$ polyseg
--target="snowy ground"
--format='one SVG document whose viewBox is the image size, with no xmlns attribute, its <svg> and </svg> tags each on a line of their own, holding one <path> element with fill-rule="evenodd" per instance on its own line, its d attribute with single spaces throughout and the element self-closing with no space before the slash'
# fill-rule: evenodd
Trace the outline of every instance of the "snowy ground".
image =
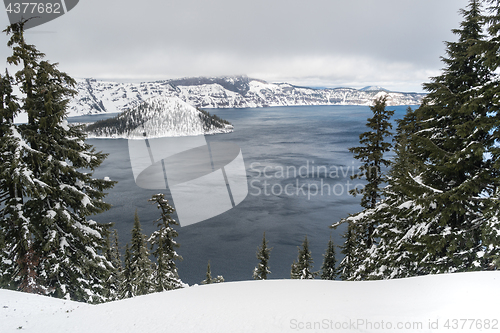
<svg viewBox="0 0 500 333">
<path fill-rule="evenodd" d="M 0 332 L 89 332 L 93 333 L 108 332 L 196 332 L 232 332 L 446 332 L 500 332 L 500 272 L 477 272 L 427 276 L 407 279 L 364 282 L 350 282 L 311 280 L 275 280 L 226 283 L 203 286 L 195 286 L 179 290 L 154 294 L 98 305 L 93 305 L 4 290 L 0 290 Z"/>
</svg>

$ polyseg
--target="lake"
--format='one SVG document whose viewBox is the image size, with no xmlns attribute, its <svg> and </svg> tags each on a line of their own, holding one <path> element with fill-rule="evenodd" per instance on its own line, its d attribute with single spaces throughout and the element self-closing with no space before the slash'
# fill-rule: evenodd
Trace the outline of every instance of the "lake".
<svg viewBox="0 0 500 333">
<path fill-rule="evenodd" d="M 355 186 L 362 186 L 363 182 L 349 178 L 353 173 L 357 173 L 359 164 L 347 149 L 359 145 L 359 135 L 366 130 L 366 119 L 372 115 L 368 106 L 296 106 L 284 107 L 237 109 L 211 109 L 207 110 L 231 122 L 235 128 L 234 133 L 205 136 L 208 142 L 234 142 L 241 148 L 247 173 L 249 193 L 244 201 L 231 210 L 205 221 L 184 227 L 177 227 L 179 248 L 178 252 L 185 259 L 178 264 L 180 276 L 184 282 L 191 284 L 200 283 L 205 277 L 207 262 L 211 262 L 212 276 L 223 275 L 226 281 L 249 280 L 258 261 L 255 256 L 264 232 L 272 250 L 269 263 L 271 271 L 270 279 L 289 278 L 291 265 L 298 253 L 298 249 L 307 234 L 314 263 L 314 270 L 320 270 L 328 241 L 331 235 L 336 245 L 341 245 L 344 226 L 332 231 L 329 226 L 352 213 L 360 211 L 360 197 L 352 197 L 347 192 Z M 154 222 L 159 216 L 159 210 L 146 200 L 160 191 L 141 189 L 135 184 L 130 163 L 127 139 L 88 139 L 89 143 L 110 155 L 93 175 L 100 178 L 107 176 L 119 182 L 109 193 L 105 201 L 113 205 L 110 210 L 90 218 L 102 223 L 114 222 L 122 250 L 129 241 L 134 219 L 134 211 L 138 212 L 144 233 L 149 236 L 156 228 Z M 400 118 L 405 114 L 406 106 L 387 107 L 396 111 L 394 119 Z M 172 202 L 168 189 L 165 196 Z M 338 248 L 337 259 L 341 257 Z"/>
</svg>

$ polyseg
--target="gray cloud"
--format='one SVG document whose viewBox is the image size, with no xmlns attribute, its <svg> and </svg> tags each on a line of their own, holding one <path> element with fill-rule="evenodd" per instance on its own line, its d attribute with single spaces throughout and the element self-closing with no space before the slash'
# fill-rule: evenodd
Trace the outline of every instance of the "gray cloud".
<svg viewBox="0 0 500 333">
<path fill-rule="evenodd" d="M 60 18 L 28 31 L 27 39 L 46 53 L 49 60 L 59 62 L 61 68 L 73 76 L 118 79 L 163 79 L 188 76 L 245 74 L 271 81 L 286 81 L 296 84 L 323 86 L 361 86 L 369 84 L 383 85 L 390 89 L 409 90 L 420 90 L 421 83 L 427 81 L 428 75 L 436 75 L 442 66 L 439 57 L 445 54 L 443 41 L 455 39 L 450 29 L 458 28 L 461 18 L 457 11 L 467 4 L 468 0 L 354 0 L 350 1 L 328 0 L 256 0 L 252 1 L 226 0 L 141 1 L 87 0 L 79 3 L 72 11 Z M 2 47 L 0 56 L 5 59 L 9 54 L 7 47 Z M 5 27 L 8 23 L 5 13 L 0 21 Z M 7 39 L 3 36 L 0 41 L 4 46 Z"/>
</svg>

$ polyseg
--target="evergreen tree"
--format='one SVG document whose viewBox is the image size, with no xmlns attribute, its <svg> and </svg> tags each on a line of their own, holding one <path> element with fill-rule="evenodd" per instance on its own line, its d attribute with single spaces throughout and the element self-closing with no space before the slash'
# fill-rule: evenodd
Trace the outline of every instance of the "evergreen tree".
<svg viewBox="0 0 500 333">
<path fill-rule="evenodd" d="M 211 271 L 210 262 L 209 260 L 207 267 L 206 278 L 200 283 L 205 284 L 211 284 L 213 280 L 211 275 Z"/>
<path fill-rule="evenodd" d="M 498 91 L 497 75 L 488 67 L 487 52 L 481 51 L 485 38 L 482 33 L 482 18 L 479 1 L 471 0 L 466 10 L 461 10 L 464 18 L 460 29 L 452 30 L 459 37 L 457 42 L 447 43 L 447 57 L 443 58 L 445 65 L 443 74 L 434 78 L 424 86 L 429 93 L 417 110 L 408 112 L 404 119 L 399 122 L 396 149 L 397 156 L 384 193 L 385 199 L 374 208 L 366 210 L 357 218 L 380 221 L 373 233 L 379 240 L 353 274 L 355 280 L 361 277 L 378 278 L 392 278 L 426 274 L 490 269 L 495 267 L 495 259 L 500 250 L 498 188 L 500 160 L 500 151 L 498 145 L 498 97 L 492 98 Z"/>
<path fill-rule="evenodd" d="M 134 284 L 132 272 L 131 259 L 131 253 L 130 249 L 129 244 L 126 244 L 124 263 L 123 276 L 122 286 L 120 289 L 119 298 L 124 299 L 129 298 L 134 296 Z"/>
<path fill-rule="evenodd" d="M 413 244 L 411 238 L 405 237 L 407 231 L 413 228 L 415 224 L 411 212 L 419 206 L 415 203 L 424 193 L 421 187 L 414 183 L 410 175 L 419 173 L 425 169 L 425 165 L 416 159 L 408 142 L 411 135 L 418 131 L 415 112 L 409 107 L 404 118 L 398 121 L 398 127 L 396 133 L 394 150 L 396 155 L 391 169 L 388 173 L 388 184 L 383 190 L 383 200 L 377 204 L 374 209 L 368 209 L 349 218 L 356 219 L 378 221 L 378 224 L 373 233 L 374 237 L 378 239 L 376 246 L 372 246 L 367 256 L 352 269 L 346 277 L 352 280 L 390 278 L 399 278 L 424 274 L 426 273 L 418 264 L 419 260 L 416 254 L 411 251 Z"/>
<path fill-rule="evenodd" d="M 353 273 L 367 258 L 375 242 L 374 231 L 379 221 L 366 212 L 375 209 L 380 202 L 382 193 L 381 185 L 388 180 L 381 168 L 390 166 L 390 160 L 384 158 L 384 154 L 390 151 L 393 143 L 387 142 L 387 138 L 391 136 L 392 125 L 389 120 L 395 111 L 386 110 L 386 101 L 387 95 L 374 100 L 374 105 L 370 107 L 374 117 L 368 118 L 367 126 L 371 130 L 360 135 L 360 142 L 363 146 L 350 148 L 350 152 L 354 153 L 354 157 L 362 162 L 359 173 L 351 177 L 351 179 L 365 178 L 367 182 L 364 188 L 351 190 L 350 194 L 355 195 L 362 194 L 361 205 L 365 210 L 360 213 L 354 214 L 333 225 L 333 229 L 347 222 L 347 230 L 343 235 L 345 242 L 341 252 L 345 256 L 339 265 L 339 271 L 342 279 L 351 279 Z M 365 279 L 366 275 L 361 275 L 356 279 Z"/>
<path fill-rule="evenodd" d="M 168 200 L 164 199 L 164 194 L 157 194 L 147 201 L 157 204 L 157 208 L 161 210 L 161 217 L 155 221 L 160 229 L 156 231 L 150 236 L 149 241 L 153 254 L 157 261 L 155 266 L 154 279 L 157 292 L 158 291 L 170 290 L 182 288 L 183 284 L 178 274 L 175 260 L 182 260 L 182 257 L 174 250 L 180 245 L 173 239 L 179 235 L 171 226 L 179 224 L 170 216 L 175 210 L 168 204 Z"/>
<path fill-rule="evenodd" d="M 356 227 L 355 223 L 348 222 L 346 231 L 342 236 L 345 240 L 343 245 L 340 246 L 341 252 L 344 256 L 339 265 L 338 269 L 339 277 L 343 280 L 349 280 L 354 272 L 354 268 L 358 266 L 355 263 L 356 259 L 355 252 L 355 246 L 354 237 L 356 233 L 355 229 Z"/>
<path fill-rule="evenodd" d="M 321 279 L 326 280 L 335 280 L 337 276 L 336 260 L 336 256 L 335 247 L 332 239 L 330 235 L 330 239 L 328 243 L 328 246 L 324 255 L 324 259 L 322 267 Z"/>
<path fill-rule="evenodd" d="M 123 282 L 123 270 L 122 263 L 120 257 L 117 229 L 113 230 L 113 239 L 111 240 L 109 233 L 106 238 L 106 247 L 105 256 L 108 261 L 112 264 L 112 269 L 109 277 L 106 282 L 107 298 L 109 300 L 115 300 L 119 299 L 122 292 Z"/>
<path fill-rule="evenodd" d="M 354 195 L 362 194 L 361 202 L 361 206 L 366 209 L 374 209 L 381 196 L 381 186 L 386 180 L 381 168 L 390 166 L 390 160 L 384 158 L 384 154 L 390 151 L 392 144 L 386 141 L 392 134 L 390 131 L 392 125 L 389 121 L 394 112 L 386 109 L 386 96 L 378 98 L 374 101 L 374 105 L 369 107 L 373 114 L 373 118 L 368 118 L 367 126 L 370 130 L 359 135 L 360 143 L 364 146 L 350 148 L 349 151 L 354 153 L 354 157 L 363 163 L 360 167 L 360 172 L 351 177 L 351 179 L 361 178 L 365 178 L 367 183 L 363 189 L 355 188 L 349 192 Z M 360 242 L 359 246 L 368 250 L 373 243 L 373 237 L 374 223 L 367 223 L 364 225 L 360 225 L 357 229 L 358 233 L 356 236 Z"/>
<path fill-rule="evenodd" d="M 300 274 L 300 270 L 298 266 L 298 264 L 296 260 L 294 260 L 291 266 L 291 270 L 290 277 L 292 279 L 299 279 Z"/>
<path fill-rule="evenodd" d="M 298 248 L 299 251 L 297 260 L 293 262 L 291 270 L 291 279 L 314 279 L 318 274 L 318 272 L 312 272 L 312 267 L 313 261 L 309 247 L 309 243 L 306 235 L 302 244 L 302 248 Z"/>
<path fill-rule="evenodd" d="M 256 256 L 259 261 L 258 266 L 254 268 L 253 279 L 258 280 L 263 280 L 267 279 L 268 274 L 271 274 L 268 263 L 270 257 L 270 253 L 273 248 L 268 248 L 264 232 L 261 246 L 257 250 Z"/>
<path fill-rule="evenodd" d="M 500 137 L 499 115 L 500 105 L 500 83 L 498 70 L 500 67 L 500 0 L 486 0 L 489 6 L 488 10 L 489 14 L 484 18 L 487 25 L 487 30 L 490 35 L 488 39 L 479 41 L 479 47 L 477 52 L 485 55 L 485 64 L 491 71 L 490 81 L 485 86 L 482 90 L 482 100 L 489 104 L 489 121 L 493 124 L 489 126 L 492 139 L 498 144 Z M 498 246 L 500 242 L 498 229 L 500 230 L 498 218 L 500 214 L 500 208 L 498 204 L 494 202 L 486 215 L 488 217 L 487 222 L 483 224 L 482 233 L 482 237 L 484 242 L 485 252 L 484 256 L 490 269 L 500 269 L 500 256 L 498 253 Z M 500 168 L 500 145 L 494 144 L 489 151 L 491 156 L 492 164 L 497 176 Z M 495 194 L 494 197 L 498 198 L 498 188 L 494 189 Z"/>
<path fill-rule="evenodd" d="M 201 283 L 205 285 L 205 284 L 220 283 L 224 282 L 224 280 L 223 276 L 219 275 L 215 278 L 212 278 L 211 271 L 210 261 L 209 261 L 207 266 L 207 270 L 206 277 Z"/>
<path fill-rule="evenodd" d="M 130 257 L 128 261 L 131 287 L 132 292 L 130 296 L 135 296 L 148 294 L 154 292 L 156 288 L 153 283 L 153 278 L 152 263 L 149 257 L 149 250 L 148 250 L 146 237 L 142 232 L 140 221 L 136 210 L 134 217 L 134 225 L 132 230 L 132 234 L 130 250 Z"/>
<path fill-rule="evenodd" d="M 489 38 L 478 40 L 478 46 L 473 50 L 476 52 L 485 54 L 485 65 L 493 72 L 500 67 L 500 0 L 485 0 L 488 6 L 488 14 L 483 15 L 482 19 L 485 23 L 489 34 Z"/>
<path fill-rule="evenodd" d="M 0 158 L 0 207 L 1 211 L 0 238 L 0 260 L 0 279 L 1 287 L 15 289 L 19 286 L 21 282 L 14 282 L 13 277 L 18 275 L 20 271 L 25 270 L 25 265 L 31 263 L 38 266 L 37 259 L 28 254 L 28 246 L 17 246 L 17 257 L 13 252 L 12 239 L 18 239 L 18 243 L 25 238 L 26 228 L 20 228 L 23 224 L 21 200 L 16 194 L 16 192 L 22 193 L 21 186 L 21 180 L 24 186 L 29 186 L 29 182 L 23 176 L 29 174 L 26 165 L 20 157 L 24 155 L 24 147 L 19 146 L 18 132 L 14 124 L 14 118 L 20 111 L 20 106 L 17 97 L 13 95 L 13 79 L 6 70 L 5 76 L 0 76 L 0 147 L 1 151 Z M 31 275 L 32 283 L 38 283 L 38 278 L 32 274 L 22 274 L 27 277 Z M 21 261 L 31 256 L 31 260 L 24 263 Z M 19 171 L 14 173 L 11 171 Z"/>
<path fill-rule="evenodd" d="M 2 264 L 0 274 L 3 287 L 33 292 L 81 301 L 98 302 L 106 300 L 104 282 L 108 279 L 111 265 L 104 257 L 105 235 L 109 227 L 86 218 L 111 207 L 103 201 L 104 191 L 115 183 L 108 180 L 93 179 L 91 172 L 79 171 L 84 169 L 94 171 L 107 156 L 85 142 L 85 135 L 81 127 L 68 125 L 65 119 L 68 99 L 76 93 L 71 88 L 76 84 L 73 79 L 57 69 L 56 65 L 43 60 L 44 54 L 25 42 L 23 29 L 25 20 L 8 27 L 5 31 L 11 37 L 7 45 L 13 49 L 13 54 L 6 60 L 10 64 L 19 68 L 15 75 L 15 82 L 7 75 L 1 78 L 2 109 L 0 117 L 2 136 L 0 140 L 1 157 L 0 176 L 0 233 L 4 241 L 0 260 Z M 27 113 L 28 124 L 15 125 L 12 120 L 20 113 Z M 12 93 L 12 82 L 18 86 L 22 97 L 16 98 Z"/>
<path fill-rule="evenodd" d="M 359 136 L 360 143 L 364 146 L 349 148 L 349 152 L 354 153 L 354 158 L 358 159 L 364 164 L 360 166 L 360 172 L 351 177 L 351 179 L 364 178 L 368 181 L 366 185 L 362 190 L 357 188 L 350 191 L 352 195 L 362 194 L 361 206 L 365 208 L 374 208 L 380 197 L 381 190 L 380 186 L 386 180 L 382 172 L 382 166 L 388 167 L 390 164 L 390 160 L 384 158 L 384 153 L 389 152 L 393 145 L 385 140 L 393 134 L 390 131 L 392 125 L 389 121 L 394 112 L 386 109 L 386 105 L 387 95 L 374 100 L 374 105 L 369 107 L 373 114 L 373 118 L 368 118 L 366 126 L 370 128 L 369 132 L 364 132 Z"/>
<path fill-rule="evenodd" d="M 410 137 L 413 155 L 426 166 L 420 173 L 412 175 L 413 184 L 421 188 L 422 195 L 416 202 L 418 209 L 412 212 L 416 226 L 404 236 L 410 238 L 414 244 L 412 252 L 423 254 L 419 264 L 428 272 L 435 273 L 484 269 L 490 264 L 484 255 L 486 242 L 491 243 L 495 237 L 484 229 L 490 220 L 488 212 L 495 204 L 497 194 L 499 157 L 495 137 L 489 133 L 498 129 L 498 121 L 492 101 L 483 96 L 491 94 L 487 88 L 492 78 L 492 72 L 485 64 L 483 55 L 476 52 L 479 42 L 485 39 L 482 33 L 482 18 L 479 1 L 471 0 L 466 9 L 461 11 L 464 18 L 460 28 L 452 31 L 458 35 L 458 42 L 447 42 L 447 57 L 442 58 L 445 65 L 442 75 L 432 78 L 430 83 L 424 84 L 424 88 L 429 92 L 422 104 L 415 112 L 421 129 Z M 498 244 L 493 252 L 498 251 Z"/>
</svg>

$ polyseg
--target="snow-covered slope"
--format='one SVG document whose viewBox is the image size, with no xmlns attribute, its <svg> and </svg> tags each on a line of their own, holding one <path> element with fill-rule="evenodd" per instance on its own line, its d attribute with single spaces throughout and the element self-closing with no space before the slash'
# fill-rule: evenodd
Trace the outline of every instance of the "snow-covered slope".
<svg viewBox="0 0 500 333">
<path fill-rule="evenodd" d="M 388 90 L 382 87 L 378 86 L 366 86 L 366 87 L 359 89 L 362 91 L 384 91 L 389 92 Z"/>
<path fill-rule="evenodd" d="M 225 283 L 191 287 L 178 290 L 154 294 L 98 305 L 90 305 L 0 289 L 0 331 L 5 333 L 16 332 L 58 332 L 85 333 L 190 332 L 216 333 L 255 332 L 434 332 L 497 332 L 500 328 L 500 307 L 497 302 L 500 297 L 500 272 L 476 272 L 426 276 L 406 279 L 363 282 L 347 282 L 316 280 L 274 280 Z"/>
<path fill-rule="evenodd" d="M 235 77 L 205 78 L 193 78 L 137 83 L 123 83 L 98 81 L 94 79 L 77 79 L 77 96 L 70 101 L 69 116 L 110 112 L 121 112 L 135 106 L 148 99 L 155 96 L 164 96 L 177 97 L 194 106 L 205 108 L 235 108 L 277 106 L 310 105 L 372 105 L 375 95 L 381 91 L 369 89 L 366 91 L 349 88 L 325 89 L 315 89 L 294 86 L 286 83 L 268 83 L 264 81 L 243 76 Z M 420 104 L 424 94 L 387 92 L 388 96 L 388 105 L 411 105 Z"/>
<path fill-rule="evenodd" d="M 224 133 L 232 132 L 233 126 L 222 120 L 203 111 L 199 110 L 176 97 L 157 96 L 149 99 L 141 104 L 126 111 L 115 117 L 97 122 L 87 127 L 90 138 L 110 137 L 117 138 L 143 138 L 145 134 L 148 138 L 160 137 L 191 136 L 207 134 Z"/>
</svg>

